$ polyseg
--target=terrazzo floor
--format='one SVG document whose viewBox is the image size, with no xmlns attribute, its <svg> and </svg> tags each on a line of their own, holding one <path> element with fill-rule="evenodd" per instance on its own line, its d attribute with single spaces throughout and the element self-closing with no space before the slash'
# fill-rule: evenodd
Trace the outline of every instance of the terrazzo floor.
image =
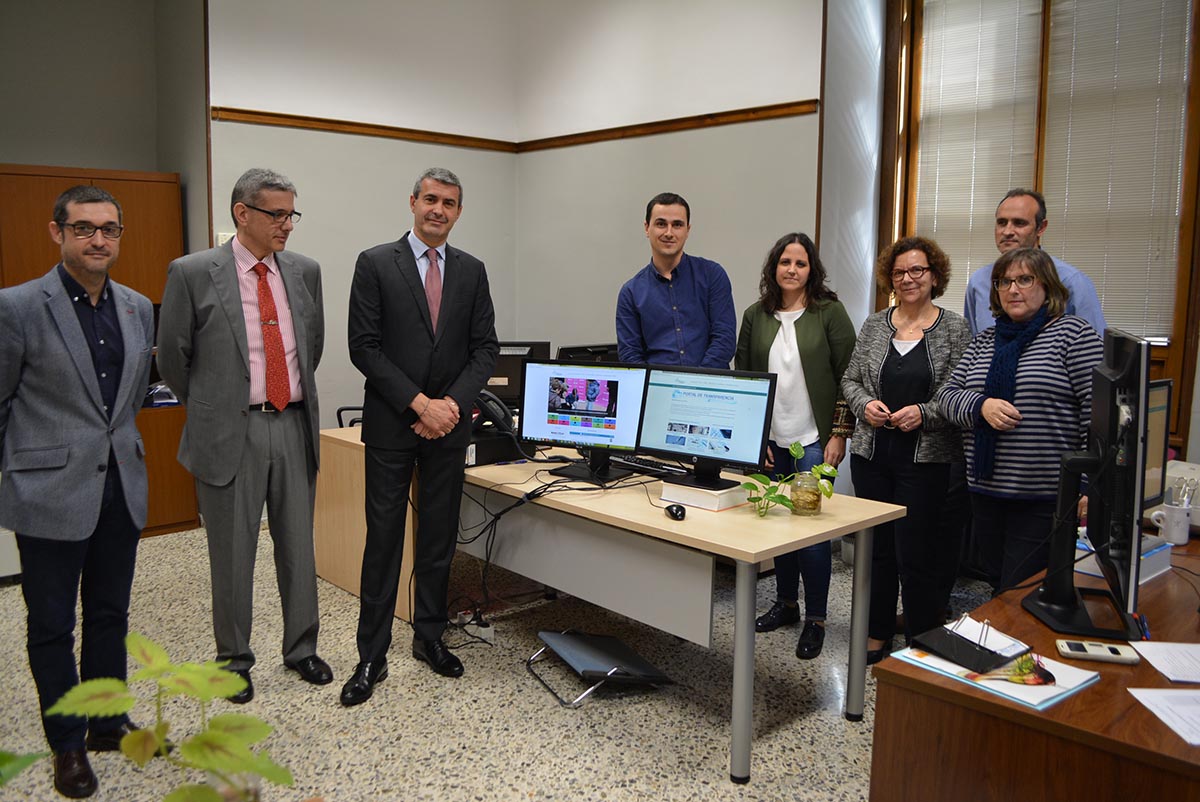
<svg viewBox="0 0 1200 802">
<path fill-rule="evenodd" d="M 489 571 L 489 588 L 517 603 L 494 610 L 495 645 L 471 643 L 462 631 L 446 634 L 467 667 L 459 680 L 442 679 L 411 658 L 409 626 L 396 621 L 388 676 L 368 703 L 350 710 L 340 706 L 337 693 L 356 665 L 357 598 L 324 581 L 318 582 L 322 625 L 319 651 L 335 671 L 333 685 L 312 687 L 284 668 L 277 651 L 282 629 L 269 536 L 261 537 L 256 574 L 254 700 L 241 709 L 276 726 L 266 745 L 274 759 L 293 770 L 295 786 L 264 788 L 264 802 L 293 802 L 320 795 L 330 802 L 393 800 L 612 800 L 865 800 L 868 795 L 875 684 L 868 676 L 864 722 L 850 723 L 841 716 L 846 677 L 851 578 L 850 567 L 835 559 L 826 644 L 821 658 L 806 662 L 794 658 L 795 627 L 757 636 L 752 782 L 735 786 L 728 779 L 733 589 L 733 569 L 723 566 L 717 571 L 713 649 L 705 649 L 565 595 L 547 602 L 527 581 L 496 568 Z M 176 661 L 211 658 L 210 596 L 205 538 L 199 530 L 147 539 L 141 543 L 131 611 L 131 627 L 162 644 Z M 526 671 L 523 661 L 538 648 L 537 631 L 571 629 L 615 635 L 676 680 L 660 689 L 600 690 L 579 710 L 562 709 Z M 9 670 L 0 674 L 0 749 L 25 753 L 46 748 L 24 649 L 25 610 L 19 586 L 0 587 L 0 639 L 9 646 Z M 158 759 L 141 770 L 116 753 L 90 756 L 101 783 L 96 802 L 158 800 L 185 779 Z M 42 760 L 0 791 L 0 800 L 55 800 L 50 763 Z M 450 594 L 480 598 L 480 561 L 456 555 Z M 586 685 L 559 662 L 545 662 L 544 676 L 564 693 L 579 693 Z M 177 740 L 195 726 L 195 712 L 174 701 L 166 711 Z M 979 583 L 959 583 L 953 604 L 967 610 L 983 599 Z M 774 597 L 774 578 L 759 580 L 758 608 L 765 611 Z M 138 723 L 152 720 L 153 705 L 142 701 L 131 715 Z M 221 700 L 213 709 L 235 709 Z"/>
</svg>

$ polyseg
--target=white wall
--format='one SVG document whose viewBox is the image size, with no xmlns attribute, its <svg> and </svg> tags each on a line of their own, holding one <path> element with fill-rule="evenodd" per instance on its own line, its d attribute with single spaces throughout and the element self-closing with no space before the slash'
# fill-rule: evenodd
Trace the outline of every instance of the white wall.
<svg viewBox="0 0 1200 802">
<path fill-rule="evenodd" d="M 390 0 L 253 0 L 209 0 L 211 99 L 213 105 L 367 122 L 512 141 L 516 138 L 515 29 L 519 21 L 508 2 L 461 0 L 421 3 Z"/>
<path fill-rule="evenodd" d="M 805 116 L 520 154 L 517 201 L 518 333 L 522 339 L 550 339 L 554 345 L 615 341 L 615 301 L 621 284 L 649 262 L 650 251 L 644 230 L 645 203 L 658 192 L 673 191 L 685 196 L 691 206 L 692 230 L 685 251 L 721 262 L 730 275 L 738 314 L 756 299 L 761 264 L 771 246 L 781 235 L 798 229 L 811 233 L 815 219 L 816 160 L 818 127 L 816 115 Z"/>
<path fill-rule="evenodd" d="M 757 0 L 737 3 L 726 0 L 606 0 L 602 2 L 563 2 L 559 0 L 515 0 L 519 20 L 517 53 L 518 139 L 525 140 L 748 107 L 817 98 L 820 90 L 822 3 L 817 0 Z"/>
<path fill-rule="evenodd" d="M 0 105 L 4 117 L 0 129 L 0 162 L 105 169 L 156 170 L 156 112 L 154 0 L 112 0 L 101 5 L 81 0 L 42 2 L 6 0 L 0 4 Z"/>
<path fill-rule="evenodd" d="M 322 266 L 326 335 L 325 352 L 317 374 L 323 427 L 334 426 L 337 406 L 362 405 L 363 378 L 349 361 L 347 341 L 347 305 L 355 261 L 361 250 L 399 238 L 413 224 L 408 199 L 414 179 L 429 165 L 449 166 L 464 183 L 463 213 L 453 232 L 452 243 L 482 259 L 487 267 L 501 337 L 515 335 L 517 308 L 513 258 L 515 157 L 511 154 L 310 131 L 216 122 L 212 124 L 214 231 L 233 232 L 228 206 L 234 181 L 249 167 L 268 167 L 286 174 L 298 188 L 296 208 L 304 214 L 289 241 L 288 248 L 317 259 Z"/>
<path fill-rule="evenodd" d="M 211 104 L 382 124 L 513 141 L 818 97 L 819 93 L 821 0 L 758 0 L 752 3 L 730 3 L 725 0 L 607 0 L 600 2 L 549 0 L 448 0 L 435 4 L 387 0 L 254 0 L 209 0 Z"/>
<path fill-rule="evenodd" d="M 205 69 L 203 3 L 196 0 L 159 3 L 155 9 L 156 78 L 157 116 L 156 169 L 180 173 L 185 231 L 185 247 L 189 252 L 209 247 L 208 159 L 208 112 Z"/>
<path fill-rule="evenodd" d="M 826 84 L 824 88 L 824 136 L 822 148 L 821 256 L 834 275 L 834 285 L 857 329 L 874 308 L 875 288 L 872 273 L 878 233 L 879 168 L 882 125 L 882 59 L 885 13 L 884 0 L 842 0 L 829 3 L 826 38 Z"/>
</svg>

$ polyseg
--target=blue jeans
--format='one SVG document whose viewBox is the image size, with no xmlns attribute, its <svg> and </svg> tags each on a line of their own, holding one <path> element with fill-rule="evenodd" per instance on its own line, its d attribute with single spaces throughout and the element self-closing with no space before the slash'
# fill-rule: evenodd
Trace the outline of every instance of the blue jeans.
<svg viewBox="0 0 1200 802">
<path fill-rule="evenodd" d="M 824 621 L 827 616 L 827 603 L 831 576 L 832 545 L 827 541 L 822 543 L 778 556 L 774 560 L 778 599 L 788 602 L 798 602 L 800 581 L 802 577 L 805 593 L 805 619 L 811 621 Z M 798 459 L 793 458 L 787 448 L 780 447 L 773 441 L 767 441 L 774 463 L 773 478 L 777 479 L 797 471 L 806 471 L 824 461 L 823 448 L 818 442 L 804 446 L 804 455 Z"/>
</svg>

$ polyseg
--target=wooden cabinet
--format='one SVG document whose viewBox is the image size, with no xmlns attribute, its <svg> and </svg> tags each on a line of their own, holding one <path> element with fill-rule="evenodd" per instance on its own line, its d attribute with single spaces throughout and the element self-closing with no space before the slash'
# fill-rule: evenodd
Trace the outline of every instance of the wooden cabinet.
<svg viewBox="0 0 1200 802">
<path fill-rule="evenodd" d="M 124 229 L 119 258 L 112 270 L 113 279 L 147 296 L 157 306 L 161 302 L 168 263 L 184 253 L 179 174 L 0 164 L 0 286 L 12 286 L 40 277 L 60 260 L 60 249 L 48 232 L 55 200 L 62 191 L 79 184 L 97 184 L 111 193 L 122 206 Z M 193 481 L 175 458 L 186 414 L 182 407 L 146 408 L 137 418 L 147 451 L 146 458 L 149 475 L 149 512 L 143 536 L 194 528 L 200 524 Z"/>
</svg>

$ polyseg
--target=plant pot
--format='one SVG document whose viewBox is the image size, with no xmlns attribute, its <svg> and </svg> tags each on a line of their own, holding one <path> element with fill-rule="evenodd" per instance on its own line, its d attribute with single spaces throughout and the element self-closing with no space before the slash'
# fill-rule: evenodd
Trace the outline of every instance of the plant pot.
<svg viewBox="0 0 1200 802">
<path fill-rule="evenodd" d="M 793 504 L 792 513 L 796 515 L 811 516 L 819 514 L 821 509 L 822 494 L 816 477 L 809 473 L 801 473 L 794 479 L 791 490 L 791 500 Z"/>
</svg>

